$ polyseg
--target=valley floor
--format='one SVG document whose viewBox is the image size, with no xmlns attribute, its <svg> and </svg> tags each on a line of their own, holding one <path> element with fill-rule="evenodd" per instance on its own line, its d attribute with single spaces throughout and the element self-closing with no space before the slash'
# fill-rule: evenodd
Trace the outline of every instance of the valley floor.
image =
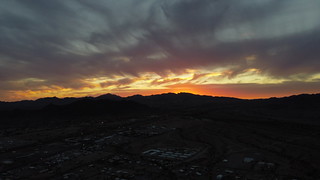
<svg viewBox="0 0 320 180">
<path fill-rule="evenodd" d="M 63 127 L 51 128 L 30 128 L 1 130 L 0 143 L 0 179 L 113 179 L 117 180 L 134 179 L 233 179 L 291 180 L 298 179 L 308 180 L 320 178 L 320 127 L 293 123 L 248 121 L 233 119 L 221 119 L 173 115 L 152 116 L 124 118 L 113 121 L 109 119 L 102 119 L 89 124 L 84 122 Z"/>
</svg>

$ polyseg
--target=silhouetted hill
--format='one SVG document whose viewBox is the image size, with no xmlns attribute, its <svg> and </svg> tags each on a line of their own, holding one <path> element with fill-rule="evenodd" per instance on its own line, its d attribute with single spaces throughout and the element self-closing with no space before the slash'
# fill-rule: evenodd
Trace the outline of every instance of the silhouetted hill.
<svg viewBox="0 0 320 180">
<path fill-rule="evenodd" d="M 134 115 L 139 116 L 149 114 L 172 114 L 192 116 L 207 118 L 224 119 L 238 119 L 254 121 L 285 121 L 314 124 L 319 124 L 320 114 L 320 94 L 305 94 L 279 98 L 248 100 L 224 97 L 217 97 L 197 95 L 186 93 L 181 93 L 177 94 L 171 93 L 147 96 L 136 95 L 125 98 L 110 94 L 103 95 L 95 98 L 91 97 L 75 98 L 43 98 L 33 101 L 5 102 L 0 102 L 0 112 L 1 124 L 11 125 L 18 124 L 28 124 L 33 121 L 36 125 L 38 122 L 45 123 L 51 121 L 53 125 L 58 121 L 63 124 L 66 119 L 78 119 L 83 117 L 126 116 Z M 67 118 L 69 117 L 78 117 L 76 118 Z"/>
<path fill-rule="evenodd" d="M 26 100 L 14 102 L 0 102 L 0 110 L 12 110 L 16 109 L 27 110 L 33 110 L 40 109 L 50 104 L 58 105 L 62 105 L 69 104 L 76 101 L 83 99 L 84 98 L 62 98 L 62 99 L 55 97 L 48 97 L 46 98 L 41 98 L 34 101 L 30 100 Z"/>
<path fill-rule="evenodd" d="M 147 105 L 153 107 L 165 108 L 174 109 L 180 108 L 193 107 L 214 102 L 216 103 L 229 102 L 233 102 L 240 101 L 240 99 L 224 97 L 217 97 L 202 95 L 197 95 L 189 93 L 177 93 L 179 94 L 171 93 L 167 93 L 165 94 L 153 95 L 149 96 L 145 96 L 137 95 L 129 97 L 127 97 L 127 99 Z"/>
<path fill-rule="evenodd" d="M 109 94 L 105 94 L 97 97 L 94 99 L 100 99 L 113 100 L 118 101 L 124 99 L 121 97 L 113 94 L 107 93 Z"/>
<path fill-rule="evenodd" d="M 67 125 L 71 123 L 89 122 L 94 119 L 102 119 L 113 117 L 125 117 L 147 115 L 154 112 L 154 110 L 145 105 L 134 102 L 133 101 L 125 100 L 116 101 L 103 99 L 83 98 L 68 104 L 60 104 L 63 102 L 59 101 L 57 104 L 52 103 L 48 105 L 41 109 L 34 110 L 28 109 L 0 110 L 0 128 L 11 127 L 24 127 L 51 126 L 62 126 Z"/>
<path fill-rule="evenodd" d="M 288 121 L 293 121 L 305 123 L 320 123 L 320 94 L 301 94 L 287 97 L 277 98 L 261 99 L 247 100 L 243 100 L 227 101 L 223 99 L 220 101 L 213 101 L 207 104 L 202 105 L 194 108 L 189 108 L 184 111 L 186 112 L 210 117 L 227 118 L 232 118 L 237 117 L 245 119 L 249 119 L 257 121 L 265 120 Z"/>
<path fill-rule="evenodd" d="M 315 108 L 319 108 L 320 104 L 319 102 L 320 98 L 320 94 L 303 94 L 280 98 L 258 99 L 252 100 L 248 100 L 226 97 L 217 97 L 201 95 L 197 95 L 189 93 L 167 93 L 165 94 L 154 95 L 148 96 L 136 95 L 124 98 L 116 95 L 111 94 L 107 94 L 96 97 L 68 98 L 59 98 L 55 97 L 43 98 L 33 101 L 29 100 L 13 102 L 0 102 L 0 110 L 2 111 L 19 109 L 24 110 L 34 110 L 41 109 L 49 105 L 66 105 L 71 104 L 75 102 L 86 102 L 90 100 L 102 100 L 121 101 L 125 100 L 134 102 L 152 107 L 173 109 L 190 107 L 205 106 L 214 106 L 218 108 L 233 106 L 240 106 L 248 108 L 268 108 L 272 109 L 285 108 L 300 108 L 304 109 Z M 99 103 L 99 101 L 91 101 L 94 102 Z"/>
<path fill-rule="evenodd" d="M 136 95 L 125 98 L 115 95 L 111 94 L 107 94 L 96 97 L 68 98 L 62 98 L 52 97 L 42 98 L 34 101 L 30 100 L 19 101 L 15 102 L 0 102 L 0 110 L 13 110 L 17 109 L 26 110 L 34 110 L 41 109 L 49 105 L 65 105 L 69 104 L 86 99 L 97 100 L 111 100 L 115 101 L 128 100 L 147 105 L 152 107 L 175 108 L 187 107 L 192 106 L 197 106 L 215 101 L 231 101 L 240 100 L 235 98 L 219 97 L 206 96 L 202 95 L 198 95 L 187 93 L 177 93 L 179 94 L 171 93 L 162 94 L 147 96 Z"/>
<path fill-rule="evenodd" d="M 266 104 L 263 106 L 274 108 L 289 108 L 287 107 L 296 108 L 308 109 L 311 108 L 319 108 L 320 106 L 320 94 L 302 94 L 300 95 L 295 95 L 287 97 L 279 98 L 273 98 L 257 100 L 253 100 L 254 102 L 258 102 L 262 104 Z"/>
<path fill-rule="evenodd" d="M 144 111 L 148 111 L 149 109 L 147 106 L 131 101 L 124 100 L 116 101 L 104 99 L 84 99 L 65 105 L 54 105 L 52 104 L 47 106 L 40 111 L 40 112 L 48 114 L 57 115 L 55 116 L 64 115 L 69 115 L 80 116 L 84 115 L 89 116 L 108 115 L 123 114 L 136 113 L 140 113 Z"/>
</svg>

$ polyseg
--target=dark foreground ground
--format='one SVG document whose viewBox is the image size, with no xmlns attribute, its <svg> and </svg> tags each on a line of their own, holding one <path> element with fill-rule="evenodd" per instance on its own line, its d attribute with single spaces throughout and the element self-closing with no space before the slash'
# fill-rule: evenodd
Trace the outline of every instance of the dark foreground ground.
<svg viewBox="0 0 320 180">
<path fill-rule="evenodd" d="M 0 156 L 0 179 L 114 179 L 118 180 L 131 179 L 253 179 L 276 179 L 280 180 L 309 179 L 320 179 L 320 126 L 293 123 L 272 121 L 252 121 L 233 119 L 208 118 L 180 115 L 149 115 L 142 117 L 130 117 L 114 120 L 110 118 L 96 120 L 52 128 L 40 127 L 15 129 L 9 128 L 1 131 Z"/>
<path fill-rule="evenodd" d="M 220 180 L 320 180 L 320 94 L 310 95 L 303 95 L 281 98 L 274 98 L 262 100 L 243 100 L 232 98 L 224 98 L 203 96 L 188 94 L 164 94 L 146 97 L 138 96 L 123 98 L 110 95 L 95 98 L 75 99 L 42 99 L 35 101 L 25 101 L 13 103 L 2 103 L 2 112 L 0 111 L 0 179 L 90 179 L 125 180 L 183 180 L 187 179 Z"/>
</svg>

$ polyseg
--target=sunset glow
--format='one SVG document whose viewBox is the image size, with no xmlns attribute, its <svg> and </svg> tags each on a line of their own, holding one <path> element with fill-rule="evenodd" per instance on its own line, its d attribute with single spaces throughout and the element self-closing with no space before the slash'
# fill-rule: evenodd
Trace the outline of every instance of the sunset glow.
<svg viewBox="0 0 320 180">
<path fill-rule="evenodd" d="M 125 96 L 138 94 L 147 95 L 171 92 L 175 93 L 184 92 L 216 96 L 227 96 L 241 98 L 264 98 L 306 93 L 319 93 L 320 87 L 319 39 L 320 35 L 320 2 L 311 0 L 301 1 L 295 0 L 282 2 L 273 0 L 215 1 L 174 0 L 170 1 L 147 0 L 136 3 L 126 0 L 120 2 L 108 1 L 58 1 L 5 1 L 0 5 L 2 18 L 0 22 L 0 101 L 14 101 L 47 97 L 71 97 L 94 96 L 109 93 Z"/>
</svg>

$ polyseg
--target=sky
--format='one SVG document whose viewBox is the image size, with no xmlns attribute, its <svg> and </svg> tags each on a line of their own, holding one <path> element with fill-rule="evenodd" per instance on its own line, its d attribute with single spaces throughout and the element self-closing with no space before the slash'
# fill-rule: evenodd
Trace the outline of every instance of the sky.
<svg viewBox="0 0 320 180">
<path fill-rule="evenodd" d="M 304 93 L 320 93 L 320 0 L 182 0 L 51 0 L 2 0 L 0 4 L 0 101 L 13 101 L 46 97 L 70 97 L 93 96 L 109 93 L 125 96 L 137 94 L 147 95 L 171 92 L 188 92 L 198 94 L 244 98 L 262 98 L 286 96 Z"/>
</svg>

